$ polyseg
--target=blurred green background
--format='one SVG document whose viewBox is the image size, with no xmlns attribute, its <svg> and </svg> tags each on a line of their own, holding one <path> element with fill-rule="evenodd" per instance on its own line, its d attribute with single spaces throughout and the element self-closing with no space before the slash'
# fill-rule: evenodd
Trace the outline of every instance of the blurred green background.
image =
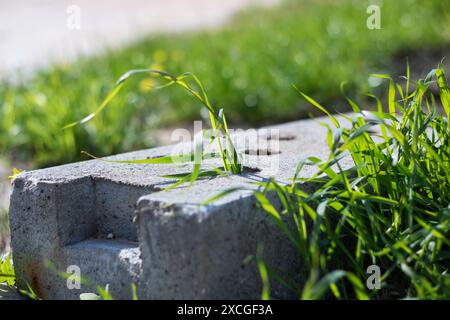
<svg viewBox="0 0 450 320">
<path fill-rule="evenodd" d="M 31 162 L 35 168 L 82 160 L 81 149 L 99 156 L 153 146 L 159 143 L 159 129 L 190 125 L 191 120 L 200 118 L 199 107 L 194 100 L 181 91 L 170 88 L 158 91 L 152 89 L 155 79 L 146 76 L 129 82 L 125 90 L 112 102 L 107 111 L 88 124 L 71 130 L 61 131 L 62 126 L 82 118 L 94 110 L 105 97 L 121 74 L 132 68 L 153 68 L 166 70 L 172 73 L 195 72 L 204 83 L 214 105 L 224 108 L 233 126 L 256 126 L 307 117 L 311 109 L 292 88 L 293 84 L 334 111 L 345 110 L 339 84 L 347 80 L 346 93 L 362 99 L 365 92 L 376 90 L 382 92 L 383 85 L 369 78 L 369 74 L 384 72 L 400 75 L 406 64 L 406 56 L 410 57 L 413 70 L 427 70 L 435 66 L 450 49 L 450 3 L 441 0 L 341 1 L 322 0 L 285 1 L 275 8 L 245 9 L 224 26 L 207 30 L 149 36 L 127 47 L 86 58 L 81 58 L 70 64 L 56 65 L 23 77 L 19 75 L 12 81 L 3 78 L 0 85 L 0 152 L 14 161 Z M 381 30 L 369 30 L 366 25 L 367 8 L 371 3 L 381 6 Z"/>
</svg>

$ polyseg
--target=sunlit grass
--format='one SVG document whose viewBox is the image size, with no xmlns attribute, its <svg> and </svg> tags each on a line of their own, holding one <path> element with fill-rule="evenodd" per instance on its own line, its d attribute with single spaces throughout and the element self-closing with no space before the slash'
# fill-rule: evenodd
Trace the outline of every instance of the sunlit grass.
<svg viewBox="0 0 450 320">
<path fill-rule="evenodd" d="M 383 103 L 374 96 L 379 110 L 371 112 L 362 111 L 356 102 L 347 99 L 355 114 L 347 117 L 347 123 L 339 122 L 330 115 L 336 128 L 328 127 L 328 144 L 330 152 L 328 159 L 307 158 L 299 162 L 298 171 L 289 186 L 273 180 L 267 183 L 260 183 L 263 189 L 254 193 L 262 208 L 270 215 L 296 248 L 309 275 L 306 283 L 298 283 L 295 288 L 299 298 L 305 299 L 332 298 L 408 298 L 435 299 L 450 298 L 450 277 L 447 272 L 450 265 L 450 129 L 448 119 L 450 112 L 450 92 L 442 67 L 430 72 L 426 78 L 416 83 L 414 92 L 409 92 L 410 83 L 408 78 L 404 87 L 396 85 L 388 75 L 375 75 L 389 81 L 389 96 L 385 109 L 390 112 L 383 112 Z M 367 267 L 375 264 L 381 269 L 380 290 L 370 290 L 366 285 Z M 309 178 L 300 178 L 304 165 L 317 166 L 317 172 Z M 342 165 L 342 158 L 352 157 L 355 166 L 349 168 Z M 279 211 L 271 204 L 275 196 L 283 206 Z M 284 222 L 283 216 L 289 216 L 293 223 L 289 225 Z M 432 94 L 431 87 L 437 88 L 439 92 L 437 98 Z M 305 185 L 311 186 L 314 191 L 306 193 Z M 306 99 L 323 110 L 316 101 Z M 374 135 L 374 129 L 380 132 Z"/>
<path fill-rule="evenodd" d="M 15 274 L 12 262 L 12 258 L 11 254 L 6 254 L 4 255 L 0 253 L 0 284 L 6 284 L 11 287 L 14 286 L 15 282 Z"/>
</svg>

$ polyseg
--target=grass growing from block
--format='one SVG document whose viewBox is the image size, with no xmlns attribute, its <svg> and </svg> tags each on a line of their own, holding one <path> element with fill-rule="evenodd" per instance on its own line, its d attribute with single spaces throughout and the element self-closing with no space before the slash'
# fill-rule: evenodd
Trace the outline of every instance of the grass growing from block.
<svg viewBox="0 0 450 320">
<path fill-rule="evenodd" d="M 168 189 L 174 188 L 186 182 L 192 183 L 200 177 L 223 174 L 222 170 L 218 168 L 213 168 L 215 170 L 201 171 L 201 163 L 204 158 L 220 157 L 222 162 L 225 173 L 242 174 L 242 166 L 240 157 L 235 148 L 232 141 L 223 109 L 216 111 L 211 104 L 203 84 L 193 73 L 184 73 L 178 76 L 173 75 L 163 71 L 147 69 L 139 69 L 137 70 L 130 70 L 120 77 L 111 93 L 107 97 L 95 111 L 79 121 L 74 122 L 65 126 L 64 129 L 69 129 L 88 122 L 95 118 L 99 113 L 103 111 L 112 100 L 120 91 L 128 79 L 133 76 L 145 74 L 165 79 L 165 83 L 155 87 L 160 89 L 175 85 L 179 86 L 201 103 L 209 114 L 212 131 L 209 136 L 209 144 L 205 151 L 203 143 L 203 135 L 206 135 L 204 131 L 201 132 L 201 138 L 194 138 L 195 147 L 193 152 L 188 154 L 174 155 L 169 155 L 161 157 L 148 159 L 128 160 L 111 160 L 99 159 L 104 161 L 117 163 L 140 164 L 162 164 L 175 163 L 194 162 L 193 173 L 165 176 L 170 178 L 174 178 L 178 180 L 175 184 L 171 185 Z M 214 152 L 209 152 L 209 148 L 213 143 L 217 143 L 218 155 Z M 85 152 L 88 155 L 94 158 L 100 159 Z"/>
<path fill-rule="evenodd" d="M 331 115 L 335 128 L 328 127 L 328 145 L 331 152 L 327 160 L 310 157 L 299 162 L 297 173 L 289 186 L 274 180 L 260 184 L 262 189 L 254 193 L 261 206 L 274 220 L 296 248 L 309 274 L 306 283 L 290 283 L 291 287 L 301 299 L 338 298 L 404 298 L 437 299 L 450 298 L 450 181 L 450 92 L 444 70 L 440 67 L 431 71 L 426 78 L 415 84 L 415 91 L 409 92 L 410 84 L 408 77 L 404 88 L 397 84 L 387 75 L 375 75 L 389 81 L 389 98 L 386 104 L 387 112 L 383 112 L 383 103 L 373 95 L 379 110 L 371 112 L 362 111 L 356 102 L 347 99 L 354 112 L 354 116 L 346 117 L 349 123 L 340 123 Z M 368 267 L 375 265 L 381 269 L 380 289 L 369 290 L 366 284 Z M 304 165 L 317 166 L 317 172 L 311 178 L 300 178 Z M 344 168 L 341 164 L 344 157 L 352 157 L 355 166 Z M 271 203 L 269 192 L 283 204 L 279 211 Z M 285 223 L 281 218 L 286 215 L 292 218 L 294 227 Z M 304 192 L 304 184 L 313 185 L 314 192 Z M 310 102 L 323 109 L 317 102 L 302 94 Z M 437 98 L 432 92 L 431 87 L 437 88 Z M 263 296 L 268 296 L 267 287 Z M 379 133 L 373 134 L 375 128 Z"/>
<path fill-rule="evenodd" d="M 0 284 L 2 283 L 6 283 L 7 285 L 12 286 L 15 284 L 15 276 L 14 269 L 12 263 L 12 259 L 11 254 L 4 255 L 0 254 Z"/>
</svg>

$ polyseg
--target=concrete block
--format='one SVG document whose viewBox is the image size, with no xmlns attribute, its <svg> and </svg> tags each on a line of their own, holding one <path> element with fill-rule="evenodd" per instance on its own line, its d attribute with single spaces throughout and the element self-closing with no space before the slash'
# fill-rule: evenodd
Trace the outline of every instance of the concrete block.
<svg viewBox="0 0 450 320">
<path fill-rule="evenodd" d="M 330 122 L 327 118 L 300 121 L 259 129 L 256 133 L 260 143 L 247 143 L 245 133 L 235 134 L 239 152 L 242 152 L 247 169 L 245 174 L 199 180 L 190 187 L 184 186 L 162 192 L 160 191 L 174 182 L 162 175 L 191 172 L 192 164 L 142 165 L 110 163 L 94 160 L 23 173 L 14 180 L 10 208 L 10 217 L 13 257 L 20 287 L 30 284 L 39 296 L 49 299 L 77 299 L 82 292 L 95 292 L 96 285 L 109 287 L 113 297 L 119 299 L 131 299 L 131 283 L 137 284 L 139 299 L 244 299 L 259 298 L 261 291 L 261 281 L 255 261 L 248 258 L 255 255 L 259 244 L 264 246 L 264 260 L 271 269 L 302 281 L 302 264 L 294 248 L 266 214 L 257 205 L 251 191 L 237 191 L 207 206 L 201 205 L 204 201 L 229 188 L 240 186 L 255 188 L 254 182 L 274 177 L 281 181 L 290 182 L 299 160 L 307 156 L 327 157 L 326 130 L 318 122 Z M 79 266 L 82 276 L 90 279 L 90 284 L 82 284 L 81 289 L 68 289 L 66 280 L 54 270 L 65 271 L 72 265 Z M 110 157 L 117 160 L 132 159 L 169 155 L 178 146 L 174 145 L 128 153 Z M 272 281 L 273 296 L 283 298 L 295 297 L 287 289 Z M 205 161 L 204 166 L 220 166 L 220 161 L 214 159 Z M 306 176 L 315 173 L 315 168 L 306 167 L 302 174 Z"/>
</svg>

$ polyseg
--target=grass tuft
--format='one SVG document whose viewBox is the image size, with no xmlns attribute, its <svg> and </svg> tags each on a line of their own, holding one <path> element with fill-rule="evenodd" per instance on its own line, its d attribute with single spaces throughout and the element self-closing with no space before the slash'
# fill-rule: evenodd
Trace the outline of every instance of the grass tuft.
<svg viewBox="0 0 450 320">
<path fill-rule="evenodd" d="M 317 299 L 325 297 L 344 298 L 404 298 L 437 299 L 450 298 L 450 276 L 448 272 L 450 263 L 450 131 L 447 108 L 450 95 L 444 69 L 440 66 L 430 73 L 425 80 L 420 80 L 414 84 L 415 90 L 410 93 L 408 88 L 412 87 L 408 78 L 404 89 L 388 77 L 390 93 L 385 108 L 389 112 L 383 112 L 382 104 L 378 99 L 380 110 L 371 112 L 362 111 L 356 103 L 350 101 L 355 112 L 353 117 L 348 117 L 348 123 L 334 123 L 336 128 L 329 128 L 328 135 L 330 154 L 328 159 L 309 158 L 300 162 L 298 172 L 289 186 L 273 180 L 263 184 L 264 192 L 256 191 L 255 195 L 261 206 L 272 218 L 296 248 L 310 274 L 305 283 L 298 283 L 296 291 L 300 298 Z M 381 288 L 370 290 L 366 284 L 369 277 L 368 266 L 379 266 Z M 300 178 L 302 168 L 305 163 L 316 166 L 317 172 L 310 178 Z M 280 200 L 282 207 L 279 211 L 269 202 L 269 191 Z M 294 222 L 294 229 L 281 219 L 281 215 L 289 215 Z M 352 157 L 354 165 L 349 168 L 342 165 L 342 159 Z M 314 185 L 314 191 L 309 193 L 304 191 L 304 184 Z M 303 94 L 303 97 L 323 111 L 322 107 Z M 438 92 L 437 99 L 432 91 L 437 88 Z"/>
<path fill-rule="evenodd" d="M 203 139 L 196 138 L 194 142 L 195 144 L 194 150 L 191 154 L 171 155 L 149 159 L 127 160 L 106 160 L 95 157 L 88 153 L 83 151 L 83 153 L 96 159 L 116 163 L 141 164 L 164 164 L 173 163 L 194 162 L 193 171 L 179 178 L 177 182 L 165 190 L 170 189 L 187 182 L 191 184 L 201 176 L 210 175 L 216 175 L 221 173 L 220 169 L 216 168 L 212 171 L 201 171 L 201 164 L 202 160 L 215 157 L 217 156 L 215 152 L 208 152 L 209 147 L 214 143 L 217 143 L 218 155 L 221 158 L 225 173 L 242 174 L 242 167 L 240 157 L 236 150 L 231 138 L 225 115 L 222 108 L 217 112 L 210 102 L 203 84 L 198 77 L 191 73 L 184 73 L 178 76 L 163 71 L 147 69 L 140 69 L 138 70 L 130 70 L 120 77 L 112 91 L 94 112 L 80 120 L 64 126 L 63 129 L 69 129 L 86 123 L 92 120 L 100 114 L 120 91 L 128 79 L 133 76 L 145 74 L 164 79 L 165 83 L 156 87 L 160 89 L 175 85 L 179 86 L 196 99 L 207 110 L 209 114 L 212 132 L 209 143 L 205 151 L 203 144 Z M 201 138 L 206 134 L 202 131 Z"/>
</svg>

